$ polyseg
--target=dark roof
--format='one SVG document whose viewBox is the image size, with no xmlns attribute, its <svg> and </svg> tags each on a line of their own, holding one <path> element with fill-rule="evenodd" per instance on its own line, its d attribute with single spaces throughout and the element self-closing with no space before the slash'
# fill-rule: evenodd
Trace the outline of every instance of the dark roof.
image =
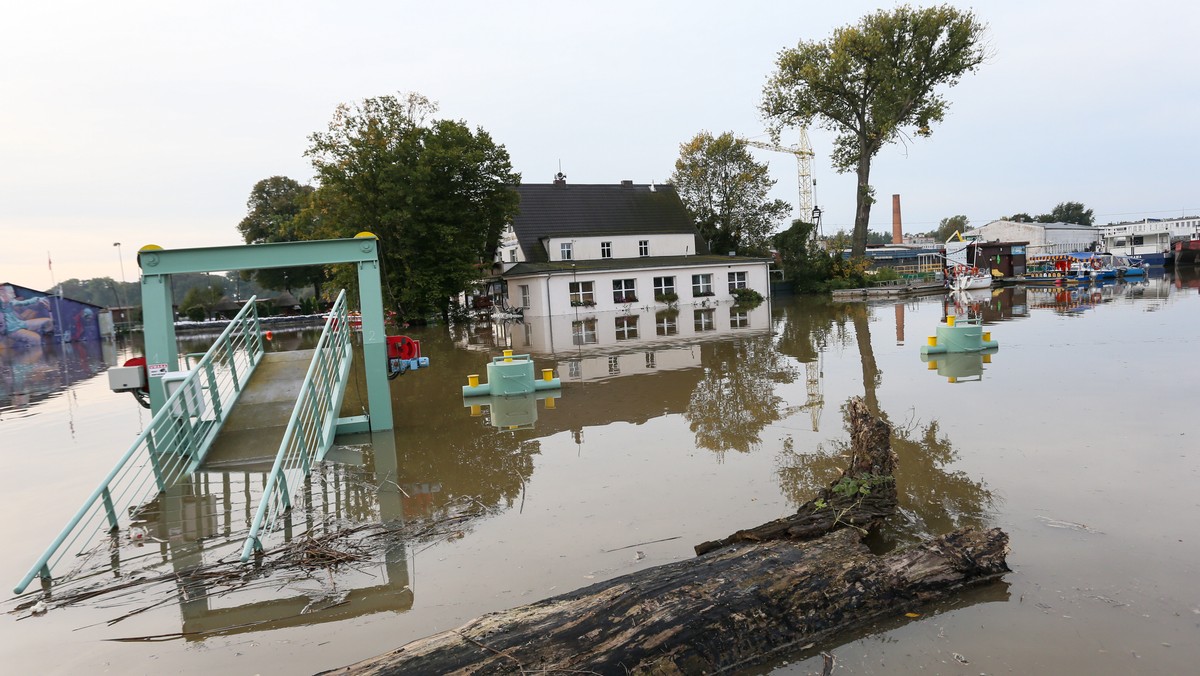
<svg viewBox="0 0 1200 676">
<path fill-rule="evenodd" d="M 517 189 L 520 199 L 520 210 L 512 224 L 525 260 L 534 263 L 549 261 L 542 239 L 553 237 L 591 237 L 609 235 L 664 234 L 693 234 L 696 242 L 693 254 L 707 254 L 708 250 L 674 188 L 668 185 L 635 185 L 628 183 L 613 185 L 555 184 L 522 184 Z"/>
<path fill-rule="evenodd" d="M 641 269 L 659 267 L 681 268 L 680 267 L 727 265 L 731 263 L 770 262 L 771 258 L 761 258 L 738 256 L 705 255 L 695 256 L 669 256 L 614 259 L 598 259 L 546 262 L 526 262 L 518 263 L 503 274 L 504 277 L 515 277 L 524 275 L 552 273 L 567 274 L 574 272 L 590 272 L 610 270 Z"/>
</svg>

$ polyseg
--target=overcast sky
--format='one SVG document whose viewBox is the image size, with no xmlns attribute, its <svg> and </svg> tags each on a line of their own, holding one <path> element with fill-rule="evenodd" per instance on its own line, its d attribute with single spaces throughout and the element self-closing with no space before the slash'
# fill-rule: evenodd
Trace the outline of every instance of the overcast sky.
<svg viewBox="0 0 1200 676">
<path fill-rule="evenodd" d="M 73 2 L 6 3 L 0 65 L 0 280 L 43 289 L 55 279 L 121 276 L 119 250 L 128 282 L 138 279 L 134 251 L 148 243 L 177 248 L 241 243 L 236 230 L 254 182 L 277 174 L 311 182 L 312 166 L 303 156 L 311 132 L 325 129 L 337 104 L 410 90 L 439 103 L 441 116 L 482 128 L 507 149 L 524 183 L 548 183 L 560 167 L 571 183 L 662 182 L 670 176 L 681 144 L 703 129 L 755 137 L 764 132 L 756 104 L 780 49 L 820 38 L 886 4 L 859 2 L 652 2 L 399 2 Z M 944 217 L 964 213 L 975 226 L 1014 212 L 1045 213 L 1062 201 L 1083 201 L 1101 223 L 1199 213 L 1200 111 L 1200 6 L 1192 2 L 1009 0 L 968 5 L 987 26 L 991 61 L 946 93 L 952 108 L 930 138 L 886 147 L 873 162 L 872 181 L 878 197 L 870 229 L 890 232 L 892 194 L 901 194 L 905 231 L 929 231 Z M 826 233 L 853 226 L 854 177 L 830 169 L 831 133 L 812 128 L 817 199 Z M 796 163 L 790 155 L 756 151 L 778 181 L 774 196 L 797 202 Z"/>
</svg>

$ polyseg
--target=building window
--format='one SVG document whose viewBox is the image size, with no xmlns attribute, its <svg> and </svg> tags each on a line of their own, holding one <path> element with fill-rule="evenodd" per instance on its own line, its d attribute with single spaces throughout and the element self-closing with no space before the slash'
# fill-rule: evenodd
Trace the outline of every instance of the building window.
<svg viewBox="0 0 1200 676">
<path fill-rule="evenodd" d="M 648 370 L 656 369 L 656 354 L 653 352 L 646 352 L 645 355 L 645 365 Z"/>
<path fill-rule="evenodd" d="M 625 340 L 629 340 L 638 338 L 638 315 L 615 317 L 615 336 L 618 341 Z"/>
<path fill-rule="evenodd" d="M 747 328 L 750 326 L 749 317 L 749 313 L 745 311 L 740 311 L 733 307 L 730 307 L 730 325 L 731 329 Z"/>
<path fill-rule="evenodd" d="M 604 259 L 612 258 L 612 242 L 601 242 L 601 258 L 606 258 Z"/>
<path fill-rule="evenodd" d="M 570 360 L 567 362 L 568 370 L 568 377 L 577 379 L 582 377 L 581 361 L 577 360 Z"/>
<path fill-rule="evenodd" d="M 700 309 L 694 310 L 694 331 L 699 332 L 710 331 L 715 330 L 715 309 L 710 308 L 706 309 Z"/>
<path fill-rule="evenodd" d="M 649 240 L 639 240 L 639 256 L 644 257 L 649 256 Z"/>
<path fill-rule="evenodd" d="M 515 248 L 510 250 L 509 255 L 509 262 L 513 262 L 513 263 L 517 262 L 517 251 Z"/>
<path fill-rule="evenodd" d="M 609 374 L 614 375 L 620 375 L 620 370 L 619 357 L 615 356 L 609 356 L 608 359 L 608 370 Z"/>
<path fill-rule="evenodd" d="M 575 307 L 584 306 L 588 307 L 596 305 L 595 303 L 592 280 L 583 282 L 569 282 L 569 289 L 571 306 Z"/>
<path fill-rule="evenodd" d="M 728 272 L 728 287 L 730 292 L 732 293 L 734 289 L 741 288 L 746 288 L 747 285 L 746 280 L 746 271 L 741 271 L 739 272 Z"/>
<path fill-rule="evenodd" d="M 659 336 L 673 336 L 678 334 L 677 311 L 673 310 L 664 310 L 656 313 L 656 334 Z"/>
<path fill-rule="evenodd" d="M 560 252 L 561 260 L 567 261 L 569 260 L 573 260 L 573 243 L 560 243 Z"/>
<path fill-rule="evenodd" d="M 694 297 L 700 297 L 713 296 L 712 285 L 712 274 L 698 274 L 692 276 L 692 293 Z"/>
<path fill-rule="evenodd" d="M 675 288 L 675 278 L 672 276 L 668 277 L 653 277 L 655 300 L 661 302 L 670 302 L 677 299 Z"/>
<path fill-rule="evenodd" d="M 614 303 L 620 304 L 624 304 L 637 302 L 636 289 L 636 280 L 632 279 L 619 279 L 613 281 L 613 297 Z"/>
<path fill-rule="evenodd" d="M 521 308 L 531 308 L 530 297 L 530 289 L 529 285 L 519 285 L 521 301 Z"/>
<path fill-rule="evenodd" d="M 587 319 L 589 320 L 576 321 L 572 322 L 572 343 L 575 345 L 581 345 L 598 344 L 598 339 L 595 319 Z"/>
</svg>

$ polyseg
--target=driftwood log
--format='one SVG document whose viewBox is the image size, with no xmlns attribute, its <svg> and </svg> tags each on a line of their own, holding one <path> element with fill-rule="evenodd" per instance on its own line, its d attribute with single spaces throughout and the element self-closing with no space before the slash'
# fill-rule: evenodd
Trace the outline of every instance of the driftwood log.
<svg viewBox="0 0 1200 676">
<path fill-rule="evenodd" d="M 892 474 L 895 464 L 886 425 L 868 413 L 859 399 L 849 404 L 853 454 L 843 476 L 859 483 L 873 478 L 870 492 L 846 495 L 833 484 L 821 494 L 826 502 L 806 505 L 809 511 L 831 513 L 814 521 L 803 507 L 797 515 L 738 533 L 706 547 L 707 555 L 645 570 L 522 607 L 480 617 L 459 628 L 420 639 L 388 653 L 324 674 L 503 673 L 689 674 L 738 669 L 824 641 L 846 631 L 916 610 L 923 604 L 950 596 L 965 586 L 996 579 L 1007 571 L 1008 536 L 998 529 L 958 531 L 932 539 L 910 549 L 881 556 L 873 555 L 861 541 L 862 531 L 890 515 L 895 506 L 895 485 L 878 479 Z"/>
<path fill-rule="evenodd" d="M 872 414 L 860 398 L 854 398 L 847 403 L 847 413 L 851 437 L 850 441 L 851 457 L 841 476 L 821 491 L 817 497 L 801 506 L 794 514 L 748 529 L 738 531 L 721 540 L 705 542 L 695 546 L 697 556 L 738 542 L 759 542 L 780 538 L 803 540 L 814 538 L 843 527 L 850 526 L 866 531 L 876 528 L 887 518 L 894 515 L 897 507 L 897 493 L 893 477 L 897 459 L 890 445 L 891 428 L 887 423 Z M 866 493 L 850 489 L 857 486 L 866 488 Z"/>
</svg>

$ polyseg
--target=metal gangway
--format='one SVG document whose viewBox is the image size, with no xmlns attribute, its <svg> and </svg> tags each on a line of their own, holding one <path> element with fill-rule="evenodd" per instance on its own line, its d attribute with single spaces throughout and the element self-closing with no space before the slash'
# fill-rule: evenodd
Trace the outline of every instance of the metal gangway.
<svg viewBox="0 0 1200 676">
<path fill-rule="evenodd" d="M 174 378 L 167 374 L 167 398 L 161 408 L 13 590 L 20 595 L 36 576 L 48 585 L 53 569 L 66 557 L 94 546 L 102 532 L 116 539 L 124 528 L 138 519 L 139 511 L 199 468 L 265 357 L 263 333 L 255 299 L 251 299 L 189 371 Z M 338 417 L 354 355 L 344 289 L 329 313 L 288 420 L 243 549 L 243 562 L 262 549 L 262 538 L 279 520 L 280 515 L 291 507 L 291 492 L 327 453 L 343 420 Z"/>
</svg>

